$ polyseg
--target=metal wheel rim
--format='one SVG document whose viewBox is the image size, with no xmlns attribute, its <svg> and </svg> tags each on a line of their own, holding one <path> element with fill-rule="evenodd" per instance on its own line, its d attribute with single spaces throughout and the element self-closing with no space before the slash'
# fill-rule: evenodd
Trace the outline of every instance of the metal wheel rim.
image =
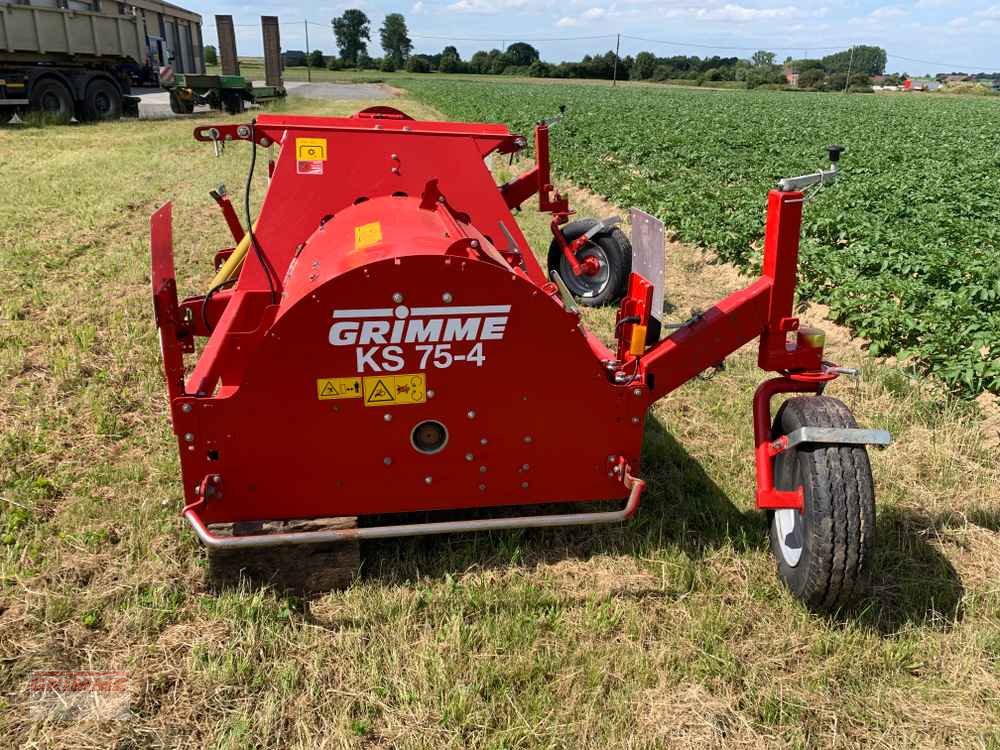
<svg viewBox="0 0 1000 750">
<path fill-rule="evenodd" d="M 564 254 L 560 258 L 559 274 L 571 293 L 575 296 L 583 298 L 590 298 L 595 297 L 602 293 L 608 285 L 610 276 L 608 259 L 606 254 L 600 246 L 591 242 L 577 252 L 576 259 L 580 263 L 591 257 L 596 258 L 600 265 L 598 272 L 594 276 L 584 275 L 576 276 Z"/>
<path fill-rule="evenodd" d="M 794 568 L 800 563 L 804 541 L 804 523 L 802 515 L 798 510 L 790 509 L 774 511 L 773 521 L 781 555 L 783 560 L 789 567 Z"/>
</svg>

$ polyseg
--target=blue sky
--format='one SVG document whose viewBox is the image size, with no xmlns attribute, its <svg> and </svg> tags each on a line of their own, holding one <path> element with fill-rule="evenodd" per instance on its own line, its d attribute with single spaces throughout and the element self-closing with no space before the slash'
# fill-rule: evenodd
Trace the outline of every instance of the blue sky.
<svg viewBox="0 0 1000 750">
<path fill-rule="evenodd" d="M 263 14 L 280 16 L 283 49 L 305 49 L 303 19 L 310 19 L 310 46 L 331 54 L 336 50 L 329 20 L 351 6 L 362 9 L 373 22 L 369 54 L 381 56 L 377 30 L 385 14 L 398 11 L 405 16 L 417 52 L 434 53 L 452 42 L 466 60 L 473 52 L 525 39 L 538 48 L 546 61 L 557 62 L 614 49 L 616 34 L 671 43 L 660 44 L 623 37 L 621 55 L 647 50 L 662 56 L 687 54 L 749 57 L 757 47 L 777 52 L 781 60 L 787 55 L 818 57 L 851 44 L 878 44 L 890 52 L 888 70 L 918 74 L 956 69 L 1000 71 L 1000 0 L 912 0 L 896 3 L 860 0 L 841 2 L 800 3 L 793 0 L 362 0 L 332 4 L 285 0 L 279 3 L 217 4 L 195 0 L 173 0 L 178 4 L 203 14 L 205 43 L 215 42 L 214 14 L 232 13 L 237 24 L 239 53 L 261 54 L 259 16 Z"/>
</svg>

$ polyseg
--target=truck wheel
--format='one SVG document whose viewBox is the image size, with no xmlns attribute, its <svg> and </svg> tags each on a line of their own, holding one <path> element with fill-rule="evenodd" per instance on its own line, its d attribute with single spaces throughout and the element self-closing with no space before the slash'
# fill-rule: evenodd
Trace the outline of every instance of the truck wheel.
<svg viewBox="0 0 1000 750">
<path fill-rule="evenodd" d="M 222 97 L 222 105 L 225 112 L 230 115 L 242 113 L 245 109 L 244 101 L 241 94 L 236 91 L 224 91 Z"/>
<path fill-rule="evenodd" d="M 626 292 L 631 269 L 632 249 L 629 241 L 617 226 L 596 235 L 576 253 L 579 263 L 589 258 L 596 258 L 600 268 L 595 275 L 575 275 L 556 239 L 550 244 L 548 259 L 549 272 L 556 271 L 574 297 L 584 306 L 598 307 L 617 303 Z M 562 229 L 563 237 L 570 243 L 582 236 L 598 222 L 592 219 L 584 219 L 569 223 Z"/>
<path fill-rule="evenodd" d="M 68 124 L 74 115 L 73 98 L 69 90 L 59 81 L 49 78 L 34 85 L 30 99 L 32 109 L 39 112 L 52 121 L 59 124 Z"/>
<path fill-rule="evenodd" d="M 93 81 L 87 86 L 82 110 L 83 120 L 91 122 L 119 120 L 122 115 L 122 101 L 120 91 L 109 81 L 98 79 Z"/>
<path fill-rule="evenodd" d="M 185 115 L 191 114 L 194 108 L 194 104 L 193 100 L 186 100 L 181 98 L 178 94 L 176 90 L 172 89 L 169 92 L 169 97 L 170 109 L 174 114 Z"/>
<path fill-rule="evenodd" d="M 792 491 L 801 485 L 804 495 L 804 511 L 782 510 L 770 512 L 770 544 L 778 565 L 779 576 L 793 594 L 815 612 L 832 612 L 851 604 L 867 589 L 867 575 L 871 560 L 875 530 L 874 486 L 867 451 L 863 446 L 830 444 L 802 444 L 776 456 L 774 470 L 776 489 Z M 826 397 L 798 397 L 787 400 L 776 415 L 772 429 L 772 440 L 805 426 L 856 428 L 857 424 L 847 406 L 837 399 Z"/>
</svg>

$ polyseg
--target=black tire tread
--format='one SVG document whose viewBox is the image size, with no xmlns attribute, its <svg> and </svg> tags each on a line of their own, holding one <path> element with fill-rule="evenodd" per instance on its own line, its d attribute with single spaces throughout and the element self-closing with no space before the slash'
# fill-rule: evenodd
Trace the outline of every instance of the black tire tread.
<svg viewBox="0 0 1000 750">
<path fill-rule="evenodd" d="M 870 466 L 866 450 L 861 446 L 838 445 L 807 445 L 788 454 L 797 460 L 796 477 L 810 485 L 805 489 L 809 500 L 807 533 L 810 537 L 810 554 L 799 562 L 808 566 L 805 581 L 790 580 L 782 573 L 791 590 L 813 610 L 832 611 L 849 606 L 866 587 L 867 574 L 874 534 L 874 501 Z M 853 428 L 857 425 L 848 407 L 838 400 L 830 397 L 797 397 L 784 402 L 775 419 L 774 438 L 805 425 Z M 772 543 L 775 534 L 772 526 Z"/>
</svg>

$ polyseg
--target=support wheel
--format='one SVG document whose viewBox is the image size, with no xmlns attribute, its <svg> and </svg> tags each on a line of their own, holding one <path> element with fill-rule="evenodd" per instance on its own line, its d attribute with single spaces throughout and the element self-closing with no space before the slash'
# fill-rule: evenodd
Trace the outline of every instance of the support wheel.
<svg viewBox="0 0 1000 750">
<path fill-rule="evenodd" d="M 58 124 L 68 124 L 74 115 L 74 105 L 73 98 L 67 87 L 57 80 L 48 79 L 39 82 L 34 85 L 31 96 L 31 108 L 42 113 L 44 117 Z"/>
<path fill-rule="evenodd" d="M 629 240 L 619 228 L 614 227 L 595 236 L 577 252 L 576 259 L 581 263 L 589 259 L 597 263 L 597 273 L 575 275 L 558 242 L 552 240 L 548 257 L 549 272 L 555 270 L 576 299 L 584 306 L 595 307 L 615 304 L 625 295 L 631 271 L 632 249 Z M 568 223 L 562 230 L 565 240 L 570 243 L 582 236 L 598 222 L 591 218 Z"/>
<path fill-rule="evenodd" d="M 106 80 L 97 79 L 93 81 L 87 86 L 82 109 L 83 120 L 90 122 L 119 120 L 122 115 L 122 95 L 115 85 Z"/>
<path fill-rule="evenodd" d="M 875 523 L 874 485 L 867 451 L 864 446 L 828 444 L 803 444 L 777 455 L 774 468 L 775 488 L 792 492 L 801 485 L 804 493 L 804 511 L 782 510 L 770 512 L 770 540 L 772 552 L 777 560 L 779 576 L 793 594 L 815 612 L 832 612 L 850 605 L 866 591 L 874 541 Z M 772 440 L 805 426 L 854 428 L 858 425 L 847 406 L 837 399 L 826 397 L 798 397 L 787 400 L 776 415 L 772 429 Z"/>
</svg>

